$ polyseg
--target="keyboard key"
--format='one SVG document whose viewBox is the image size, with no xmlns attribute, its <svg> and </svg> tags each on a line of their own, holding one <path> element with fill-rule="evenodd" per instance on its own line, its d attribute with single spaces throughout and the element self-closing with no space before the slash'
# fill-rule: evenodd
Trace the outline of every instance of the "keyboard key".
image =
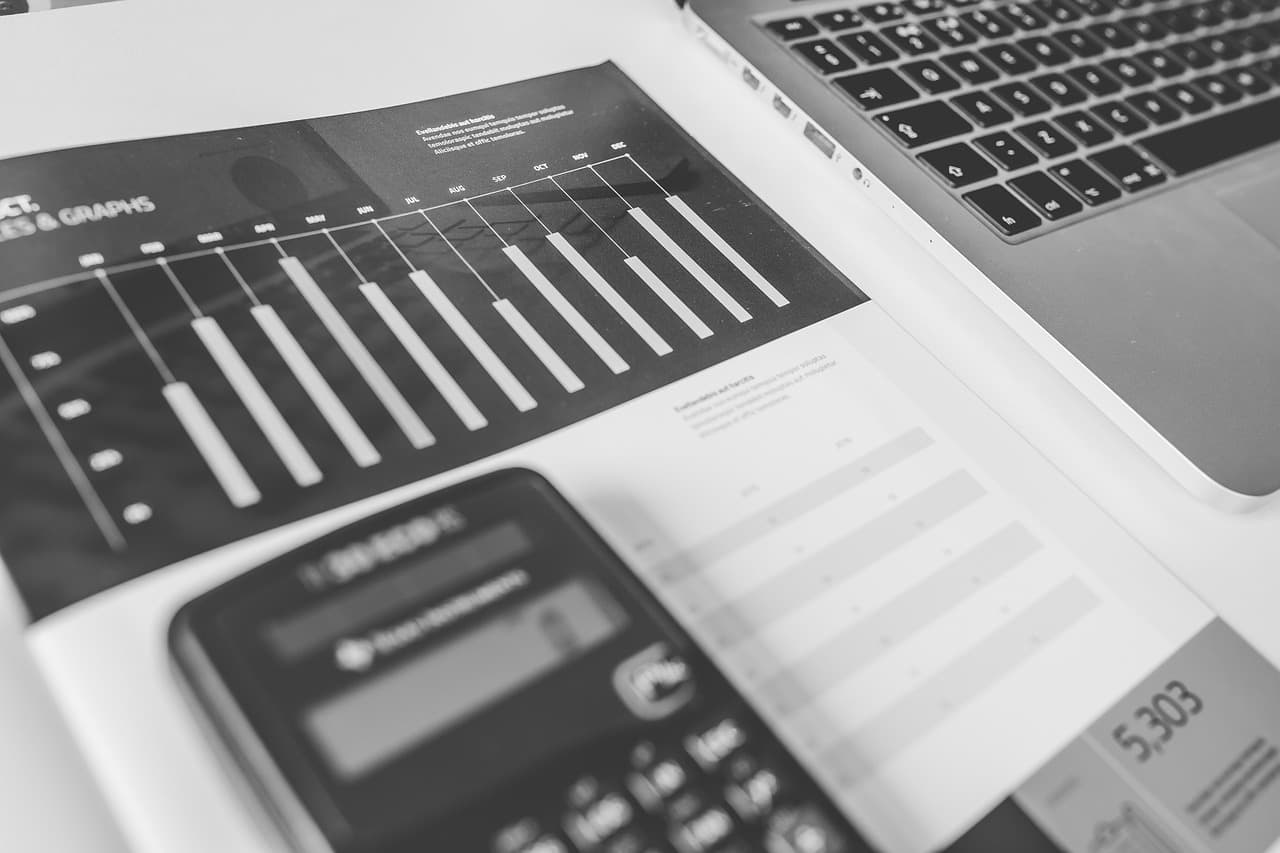
<svg viewBox="0 0 1280 853">
<path fill-rule="evenodd" d="M 1212 108 L 1212 102 L 1189 84 L 1179 83 L 1163 88 L 1161 93 L 1188 114 L 1197 114 Z"/>
<path fill-rule="evenodd" d="M 962 14 L 961 18 L 968 25 L 987 38 L 1002 38 L 1013 34 L 1014 29 L 1007 21 L 991 12 L 984 10 L 973 10 Z"/>
<path fill-rule="evenodd" d="M 1119 49 L 1130 47 L 1136 44 L 1136 38 L 1125 28 L 1117 23 L 1105 22 L 1091 25 L 1087 28 L 1088 32 L 1102 42 L 1112 48 Z"/>
<path fill-rule="evenodd" d="M 1114 0 L 1116 8 L 1120 10 L 1129 10 L 1137 8 L 1145 3 L 1147 0 Z"/>
<path fill-rule="evenodd" d="M 1122 23 L 1141 40 L 1151 42 L 1160 40 L 1168 35 L 1168 31 L 1150 16 L 1140 15 L 1121 19 Z"/>
<path fill-rule="evenodd" d="M 932 18 L 923 22 L 923 27 L 944 45 L 951 47 L 962 47 L 976 42 L 979 38 L 969 28 L 963 25 L 958 17 L 953 15 Z"/>
<path fill-rule="evenodd" d="M 1055 117 L 1056 123 L 1086 146 L 1093 146 L 1104 143 L 1112 139 L 1114 135 L 1096 118 L 1082 111 L 1071 111 Z"/>
<path fill-rule="evenodd" d="M 918 155 L 919 159 L 926 163 L 951 187 L 961 187 L 996 176 L 998 170 L 965 143 L 956 143 Z"/>
<path fill-rule="evenodd" d="M 941 62 L 960 79 L 967 83 L 976 85 L 996 80 L 999 75 L 985 62 L 972 53 L 968 52 L 960 52 L 941 57 Z"/>
<path fill-rule="evenodd" d="M 1050 107 L 1049 102 L 1038 94 L 1025 83 L 1021 82 L 1017 82 L 994 87 L 992 91 L 1012 108 L 1020 116 L 1032 116 L 1047 111 Z"/>
<path fill-rule="evenodd" d="M 1223 23 L 1225 19 L 1210 3 L 1200 3 L 1188 7 L 1187 10 L 1190 15 L 1197 26 L 1204 28 L 1217 26 Z"/>
<path fill-rule="evenodd" d="M 1111 0 L 1075 0 L 1076 3 L 1088 17 L 1101 17 L 1110 14 L 1115 8 Z"/>
<path fill-rule="evenodd" d="M 839 78 L 834 81 L 840 88 L 846 91 L 858 106 L 865 110 L 874 110 L 916 99 L 920 93 L 904 81 L 898 73 L 889 69 L 877 69 Z"/>
<path fill-rule="evenodd" d="M 929 94 L 935 94 L 953 90 L 959 88 L 960 84 L 956 79 L 940 67 L 937 63 L 929 60 L 901 64 L 898 70 L 902 73 L 915 85 Z"/>
<path fill-rule="evenodd" d="M 925 146 L 971 130 L 972 126 L 945 102 L 935 101 L 878 114 L 876 118 L 886 126 L 902 144 L 909 148 Z"/>
<path fill-rule="evenodd" d="M 844 47 L 868 64 L 878 64 L 898 58 L 898 53 L 887 44 L 874 33 L 869 31 L 863 31 L 838 37 L 837 41 Z"/>
<path fill-rule="evenodd" d="M 766 27 L 786 41 L 818 35 L 820 30 L 807 18 L 797 17 L 768 23 Z"/>
<path fill-rule="evenodd" d="M 1228 20 L 1241 20 L 1250 16 L 1253 12 L 1246 4 L 1237 0 L 1217 0 L 1214 4 L 1221 15 Z"/>
<path fill-rule="evenodd" d="M 918 16 L 922 16 L 934 14 L 944 11 L 947 5 L 945 0 L 905 0 L 902 4 L 905 10 L 909 13 Z"/>
<path fill-rule="evenodd" d="M 1208 67 L 1214 64 L 1214 58 L 1193 41 L 1170 44 L 1166 49 L 1176 58 L 1192 69 L 1200 69 Z"/>
<path fill-rule="evenodd" d="M 1274 59 L 1264 59 L 1253 64 L 1253 69 L 1264 76 L 1276 82 L 1280 82 L 1280 60 Z"/>
<path fill-rule="evenodd" d="M 1121 134 L 1131 134 L 1146 129 L 1149 124 L 1131 108 L 1120 101 L 1112 101 L 1098 105 L 1090 111 Z"/>
<path fill-rule="evenodd" d="M 1137 110 L 1154 124 L 1161 125 L 1170 123 L 1181 117 L 1181 112 L 1171 104 L 1156 94 L 1148 92 L 1126 98 L 1126 102 Z"/>
<path fill-rule="evenodd" d="M 1094 206 L 1120 198 L 1120 192 L 1092 167 L 1079 160 L 1072 160 L 1054 167 L 1049 171 L 1072 190 L 1089 206 Z"/>
<path fill-rule="evenodd" d="M 885 23 L 905 17 L 905 11 L 896 3 L 878 3 L 859 7 L 858 11 L 865 20 L 873 24 Z"/>
<path fill-rule="evenodd" d="M 861 16 L 849 9 L 841 9 L 818 14 L 813 16 L 813 20 L 830 31 L 841 31 L 855 28 L 863 23 Z"/>
<path fill-rule="evenodd" d="M 979 127 L 986 128 L 998 125 L 1012 120 L 1012 114 L 1006 109 L 993 97 L 983 92 L 972 92 L 958 96 L 952 100 L 953 104 Z"/>
<path fill-rule="evenodd" d="M 976 139 L 974 144 L 1007 171 L 1015 171 L 1038 162 L 1038 157 L 1029 149 L 1007 132 L 998 132 L 993 134 Z"/>
<path fill-rule="evenodd" d="M 1197 87 L 1204 91 L 1216 102 L 1223 105 L 1235 103 L 1243 98 L 1243 93 L 1218 75 L 1205 75 L 1193 81 Z"/>
<path fill-rule="evenodd" d="M 979 49 L 981 54 L 989 62 L 999 70 L 1010 75 L 1022 74 L 1035 69 L 1036 63 L 1019 50 L 1010 45 L 1004 44 L 998 44 Z"/>
<path fill-rule="evenodd" d="M 1260 27 L 1249 27 L 1233 31 L 1229 34 L 1246 53 L 1259 53 L 1269 50 L 1273 43 L 1271 36 L 1266 30 Z"/>
<path fill-rule="evenodd" d="M 792 49 L 802 56 L 814 67 L 824 74 L 829 74 L 853 70 L 857 65 L 848 55 L 829 40 L 822 39 L 814 41 L 795 44 Z"/>
<path fill-rule="evenodd" d="M 1264 77 L 1249 68 L 1236 68 L 1224 72 L 1223 76 L 1235 86 L 1250 95 L 1262 94 L 1271 89 L 1271 83 Z"/>
<path fill-rule="evenodd" d="M 1225 35 L 1217 35 L 1200 39 L 1198 43 L 1208 54 L 1220 61 L 1231 61 L 1243 57 L 1243 51 L 1234 41 Z"/>
<path fill-rule="evenodd" d="M 1176 175 L 1183 175 L 1280 141 L 1280 96 L 1201 119 L 1195 122 L 1145 137 L 1138 143 Z"/>
<path fill-rule="evenodd" d="M 1096 39 L 1083 30 L 1065 30 L 1055 34 L 1055 38 L 1067 48 L 1080 57 L 1088 58 L 1102 54 L 1106 48 Z"/>
<path fill-rule="evenodd" d="M 1137 58 L 1147 67 L 1153 70 L 1162 77 L 1169 78 L 1178 76 L 1186 71 L 1186 66 L 1162 50 L 1153 50 L 1138 54 Z"/>
<path fill-rule="evenodd" d="M 1083 208 L 1080 202 L 1076 199 L 1059 184 L 1043 172 L 1033 172 L 1010 181 L 1010 185 L 1031 202 L 1040 214 L 1049 220 L 1057 220 L 1075 213 L 1080 212 Z"/>
<path fill-rule="evenodd" d="M 1119 146 L 1098 153 L 1090 157 L 1091 161 L 1129 192 L 1134 192 L 1154 186 L 1166 181 L 1166 175 L 1162 168 L 1144 157 L 1128 146 Z"/>
<path fill-rule="evenodd" d="M 1071 60 L 1072 56 L 1056 41 L 1046 37 L 1029 37 L 1016 42 L 1020 48 L 1046 66 L 1053 66 L 1065 63 Z"/>
<path fill-rule="evenodd" d="M 1070 105 L 1086 100 L 1088 96 L 1083 90 L 1061 74 L 1051 73 L 1031 78 L 1030 82 L 1055 103 L 1059 105 Z"/>
<path fill-rule="evenodd" d="M 1067 75 L 1092 94 L 1098 96 L 1103 96 L 1117 92 L 1122 89 L 1121 84 L 1108 74 L 1091 65 L 1082 65 L 1067 71 Z"/>
<path fill-rule="evenodd" d="M 1195 30 L 1199 26 L 1188 9 L 1184 7 L 1176 7 L 1171 9 L 1158 11 L 1154 16 L 1160 23 L 1173 33 L 1178 34 L 1186 34 Z"/>
<path fill-rule="evenodd" d="M 1123 83 L 1129 86 L 1140 86 L 1148 84 L 1154 80 L 1154 76 L 1140 63 L 1132 59 L 1124 58 L 1106 60 L 1101 63 L 1102 67 Z"/>
<path fill-rule="evenodd" d="M 1041 224 L 1041 219 L 1024 204 L 1016 199 L 1004 186 L 993 185 L 965 194 L 964 198 L 982 213 L 1005 235 L 1012 236 L 1024 232 Z"/>
<path fill-rule="evenodd" d="M 939 49 L 939 44 L 916 23 L 904 23 L 883 28 L 880 32 L 905 54 L 911 56 L 916 56 L 935 51 Z"/>
<path fill-rule="evenodd" d="M 1082 16 L 1082 12 L 1066 0 L 1032 0 L 1033 6 L 1042 14 L 1057 24 L 1068 24 L 1080 20 Z"/>
<path fill-rule="evenodd" d="M 997 7 L 998 11 L 1017 27 L 1026 31 L 1033 31 L 1045 28 L 1050 23 L 1047 19 L 1028 4 L 1024 3 L 1007 3 Z"/>
<path fill-rule="evenodd" d="M 1016 128 L 1015 132 L 1029 143 L 1045 157 L 1052 159 L 1075 151 L 1078 147 L 1067 136 L 1055 127 L 1046 122 L 1038 121 Z"/>
</svg>

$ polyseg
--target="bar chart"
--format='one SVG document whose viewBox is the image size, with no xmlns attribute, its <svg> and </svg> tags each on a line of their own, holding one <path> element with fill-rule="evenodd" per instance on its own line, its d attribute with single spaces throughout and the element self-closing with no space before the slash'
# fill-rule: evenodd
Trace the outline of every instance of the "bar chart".
<svg viewBox="0 0 1280 853">
<path fill-rule="evenodd" d="M 559 157 L 542 152 L 521 181 L 496 149 L 483 169 L 503 176 L 484 191 L 409 197 L 403 205 L 360 206 L 365 216 L 307 216 L 302 228 L 258 224 L 249 239 L 233 240 L 227 227 L 164 242 L 193 249 L 143 255 L 81 254 L 82 272 L 0 290 L 0 390 L 0 429 L 15 472 L 41 499 L 0 516 L 0 535 L 21 578 L 24 556 L 46 560 L 36 585 L 51 584 L 46 607 L 56 608 L 68 594 L 48 572 L 48 545 L 25 541 L 21 528 L 53 522 L 71 532 L 53 563 L 98 562 L 102 586 L 207 548 L 480 458 L 599 412 L 862 300 L 714 162 L 668 130 L 655 140 L 649 126 L 634 142 L 615 132 L 590 145 L 579 139 Z"/>
</svg>

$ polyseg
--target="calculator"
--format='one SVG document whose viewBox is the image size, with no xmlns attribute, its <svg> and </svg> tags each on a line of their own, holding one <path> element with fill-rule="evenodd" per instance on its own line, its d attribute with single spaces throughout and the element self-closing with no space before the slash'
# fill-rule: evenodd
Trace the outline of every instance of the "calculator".
<svg viewBox="0 0 1280 853">
<path fill-rule="evenodd" d="M 511 468 L 396 506 L 262 564 L 183 606 L 172 622 L 169 642 L 180 681 L 214 735 L 213 741 L 285 850 L 310 853 L 862 853 L 869 849 L 835 805 L 695 642 L 568 502 L 541 475 Z"/>
</svg>

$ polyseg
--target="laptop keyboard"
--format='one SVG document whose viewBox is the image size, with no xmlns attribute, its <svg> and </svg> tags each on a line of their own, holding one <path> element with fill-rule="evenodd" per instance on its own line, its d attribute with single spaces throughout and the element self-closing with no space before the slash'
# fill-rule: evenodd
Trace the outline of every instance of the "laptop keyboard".
<svg viewBox="0 0 1280 853">
<path fill-rule="evenodd" d="M 826 9 L 815 13 L 762 19 L 760 23 L 800 61 L 837 90 L 951 193 L 964 199 L 982 220 L 1007 239 L 1025 240 L 1280 139 L 1280 0 L 1038 0 L 992 3 L 981 0 L 910 0 Z"/>
</svg>

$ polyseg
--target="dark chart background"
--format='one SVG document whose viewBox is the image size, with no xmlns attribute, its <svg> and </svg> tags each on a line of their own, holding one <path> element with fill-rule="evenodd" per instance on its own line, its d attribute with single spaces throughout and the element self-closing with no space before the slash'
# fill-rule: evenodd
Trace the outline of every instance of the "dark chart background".
<svg viewBox="0 0 1280 853">
<path fill-rule="evenodd" d="M 0 549 L 35 619 L 136 576 L 215 547 L 469 462 L 568 425 L 865 300 L 610 65 L 605 65 L 458 96 L 346 116 L 53 152 L 0 162 L 0 198 L 26 195 L 48 230 L 0 242 Z M 445 153 L 430 129 L 491 115 L 470 125 L 473 146 Z M 113 217 L 75 211 L 110 199 L 133 203 Z M 485 122 L 518 116 L 521 120 L 486 129 Z"/>
</svg>

